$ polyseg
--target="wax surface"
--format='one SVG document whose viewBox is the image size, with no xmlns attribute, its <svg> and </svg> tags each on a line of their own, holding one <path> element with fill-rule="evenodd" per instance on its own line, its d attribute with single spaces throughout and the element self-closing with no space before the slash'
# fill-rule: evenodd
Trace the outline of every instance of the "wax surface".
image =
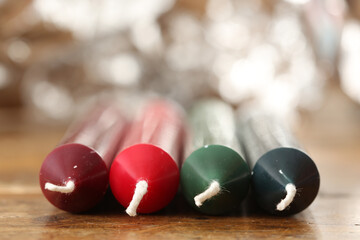
<svg viewBox="0 0 360 240">
<path fill-rule="evenodd" d="M 137 210 L 138 213 L 149 213 L 157 211 L 161 209 L 169 203 L 173 198 L 177 191 L 179 183 L 179 171 L 176 164 L 169 154 L 160 148 L 150 144 L 136 144 L 126 149 L 119 154 L 114 161 L 110 174 L 110 180 L 112 191 L 117 200 L 124 206 L 127 207 L 132 199 L 134 192 L 135 186 L 139 180 L 146 180 L 149 186 L 148 191 L 142 200 Z"/>
<path fill-rule="evenodd" d="M 135 188 L 137 183 L 142 180 L 146 181 L 148 186 L 147 191 L 141 200 L 136 211 L 138 213 L 149 213 L 157 211 L 165 207 L 174 197 L 179 185 L 179 171 L 178 166 L 180 165 L 183 148 L 184 122 L 183 114 L 177 106 L 170 102 L 163 100 L 152 100 L 141 110 L 138 116 L 133 122 L 130 130 L 126 136 L 122 149 L 116 157 L 110 171 L 110 183 L 112 192 L 118 201 L 127 209 L 135 192 Z"/>
<path fill-rule="evenodd" d="M 250 181 L 250 170 L 243 158 L 235 151 L 227 147 L 219 145 L 207 145 L 193 152 L 185 161 L 181 170 L 181 184 L 183 194 L 188 203 L 196 209 L 204 213 L 216 215 L 228 213 L 238 207 L 248 192 Z M 197 207 L 194 202 L 194 197 L 205 190 L 213 180 L 216 180 L 220 185 L 222 189 L 220 193 L 209 200 L 205 201 L 201 207 Z"/>
<path fill-rule="evenodd" d="M 48 155 L 41 168 L 40 173 L 40 185 L 44 195 L 53 205 L 63 210 L 71 212 L 82 212 L 90 209 L 96 205 L 102 198 L 108 186 L 108 170 L 105 163 L 98 153 L 91 148 L 77 143 L 69 143 L 61 146 L 57 148 Z M 61 193 L 45 189 L 45 184 L 48 182 L 60 186 L 64 186 L 70 180 L 74 181 L 76 190 L 71 193 Z"/>
<path fill-rule="evenodd" d="M 237 208 L 248 192 L 250 181 L 250 170 L 247 164 L 241 156 L 241 148 L 236 135 L 235 118 L 232 108 L 227 104 L 219 100 L 210 99 L 212 100 L 203 100 L 196 103 L 191 110 L 189 119 L 192 137 L 188 147 L 192 153 L 186 158 L 181 170 L 181 186 L 182 192 L 187 202 L 197 210 L 207 214 L 217 215 L 221 214 L 225 214 Z M 201 206 L 195 205 L 195 197 L 207 190 L 213 181 L 219 184 L 221 189 L 219 193 L 203 202 Z"/>
<path fill-rule="evenodd" d="M 109 181 L 109 168 L 125 130 L 126 125 L 126 121 L 121 112 L 117 107 L 109 105 L 100 104 L 95 106 L 85 114 L 70 128 L 58 147 L 48 154 L 41 167 L 39 175 L 40 186 L 45 197 L 55 206 L 63 210 L 71 212 L 83 212 L 91 209 L 102 199 L 108 187 Z M 59 188 L 65 188 L 70 181 L 74 183 L 74 189 L 67 189 L 67 191 L 56 190 L 46 187 L 50 184 Z"/>
<path fill-rule="evenodd" d="M 273 214 L 286 215 L 300 212 L 310 205 L 313 201 L 318 193 L 320 181 L 319 173 L 312 159 L 306 154 L 298 149 L 290 148 L 276 148 L 265 153 L 257 162 L 253 170 L 252 186 L 258 203 L 262 208 Z M 275 206 L 279 203 L 279 199 L 284 199 L 286 195 L 285 186 L 289 183 L 293 183 L 299 191 L 288 208 L 283 211 L 277 211 Z"/>
<path fill-rule="evenodd" d="M 269 213 L 277 215 L 288 215 L 298 213 L 307 208 L 313 201 L 316 197 L 319 189 L 320 181 L 319 173 L 314 162 L 304 151 L 300 150 L 299 145 L 286 126 L 272 116 L 264 113 L 248 113 L 242 112 L 239 123 L 239 135 L 245 148 L 246 155 L 253 172 L 252 179 L 252 189 L 259 206 Z M 286 187 L 289 183 L 296 187 L 296 193 L 292 201 L 283 210 L 279 210 L 277 206 L 287 195 Z"/>
</svg>

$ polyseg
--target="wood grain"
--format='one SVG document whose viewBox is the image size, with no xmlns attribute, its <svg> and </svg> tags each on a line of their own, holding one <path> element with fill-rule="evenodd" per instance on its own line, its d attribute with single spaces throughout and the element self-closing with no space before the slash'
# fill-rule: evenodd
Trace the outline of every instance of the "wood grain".
<svg viewBox="0 0 360 240">
<path fill-rule="evenodd" d="M 297 134 L 310 154 L 315 160 L 321 173 L 321 186 L 319 196 L 309 208 L 300 214 L 290 217 L 273 217 L 261 212 L 249 198 L 238 211 L 229 216 L 212 217 L 200 214 L 188 207 L 180 195 L 165 209 L 156 214 L 144 215 L 133 218 L 127 216 L 109 192 L 100 206 L 88 214 L 70 214 L 57 209 L 50 205 L 42 195 L 38 186 L 38 171 L 45 156 L 59 142 L 65 128 L 48 127 L 30 123 L 25 119 L 12 118 L 16 113 L 0 112 L 0 239 L 164 239 L 255 239 L 259 238 L 274 239 L 360 239 L 360 189 L 358 185 L 360 178 L 360 107 L 350 101 L 336 89 L 329 92 L 323 107 L 318 111 L 304 116 L 297 130 Z"/>
</svg>

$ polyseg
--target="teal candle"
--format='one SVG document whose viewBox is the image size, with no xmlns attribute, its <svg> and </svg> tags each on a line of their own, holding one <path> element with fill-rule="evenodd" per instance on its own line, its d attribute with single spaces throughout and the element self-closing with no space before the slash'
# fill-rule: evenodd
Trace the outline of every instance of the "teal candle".
<svg viewBox="0 0 360 240">
<path fill-rule="evenodd" d="M 214 215 L 225 214 L 238 207 L 241 202 L 247 194 L 250 182 L 250 170 L 247 164 L 239 153 L 241 152 L 240 145 L 236 135 L 236 129 L 234 112 L 230 106 L 219 100 L 204 100 L 195 104 L 191 110 L 189 116 L 191 135 L 187 148 L 187 152 L 193 152 L 187 158 L 184 163 L 181 170 L 181 186 L 183 194 L 188 203 L 196 209 L 204 213 Z"/>
<path fill-rule="evenodd" d="M 259 113 L 241 112 L 238 130 L 240 139 L 243 144 L 247 160 L 252 170 L 252 190 L 259 206 L 269 213 L 279 215 L 288 215 L 297 213 L 308 207 L 314 200 L 319 190 L 320 178 L 316 165 L 313 161 L 301 148 L 286 126 L 270 115 Z"/>
</svg>

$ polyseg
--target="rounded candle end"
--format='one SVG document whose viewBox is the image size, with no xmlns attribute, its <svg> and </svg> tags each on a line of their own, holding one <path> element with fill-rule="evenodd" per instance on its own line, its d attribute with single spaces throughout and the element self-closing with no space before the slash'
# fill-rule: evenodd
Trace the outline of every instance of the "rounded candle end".
<svg viewBox="0 0 360 240">
<path fill-rule="evenodd" d="M 253 169 L 252 182 L 252 188 L 257 202 L 261 208 L 271 214 L 284 216 L 299 213 L 308 207 L 316 197 L 320 186 L 320 178 L 318 170 L 314 162 L 307 154 L 300 150 L 294 148 L 280 147 L 272 150 L 262 155 L 256 163 Z"/>
<path fill-rule="evenodd" d="M 211 144 L 202 147 L 191 153 L 184 162 L 181 171 L 181 182 L 182 192 L 187 202 L 195 209 L 206 214 L 213 215 L 220 215 L 228 213 L 239 207 L 248 192 L 250 181 L 250 169 L 242 157 L 235 151 L 227 146 Z M 217 185 L 214 180 L 219 184 Z"/>
<path fill-rule="evenodd" d="M 73 143 L 68 143 L 60 146 L 54 149 L 45 159 L 40 169 L 39 178 L 41 188 L 44 195 L 48 201 L 58 208 L 66 211 L 75 213 L 88 211 L 97 205 L 104 196 L 108 186 L 108 169 L 105 163 L 99 154 L 91 148 L 81 144 Z"/>
<path fill-rule="evenodd" d="M 168 153 L 155 145 L 142 143 L 130 146 L 119 153 L 115 158 L 110 170 L 110 175 L 109 179 L 112 192 L 119 203 L 125 207 L 128 207 L 134 196 L 134 186 L 142 182 L 141 179 L 146 180 L 148 186 L 146 195 L 141 200 L 136 210 L 136 213 L 150 213 L 158 211 L 168 205 L 175 196 L 178 189 L 180 173 L 177 165 Z"/>
</svg>

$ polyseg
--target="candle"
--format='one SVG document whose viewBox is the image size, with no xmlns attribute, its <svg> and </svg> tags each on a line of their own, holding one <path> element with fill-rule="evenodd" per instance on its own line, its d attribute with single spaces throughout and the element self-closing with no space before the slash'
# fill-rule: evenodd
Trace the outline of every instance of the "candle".
<svg viewBox="0 0 360 240">
<path fill-rule="evenodd" d="M 139 213 L 149 213 L 157 211 L 165 207 L 173 198 L 177 191 L 179 183 L 179 167 L 183 146 L 184 125 L 182 112 L 177 106 L 164 100 L 152 100 L 142 109 L 141 113 L 134 121 L 121 149 L 124 149 L 116 157 L 110 171 L 110 185 L 113 193 L 117 200 L 126 208 L 126 212 L 131 216 L 135 216 Z"/>
<path fill-rule="evenodd" d="M 40 185 L 43 193 L 50 203 L 63 210 L 71 212 L 81 212 L 86 211 L 94 207 L 103 197 L 107 189 L 109 181 L 108 182 L 109 169 L 122 137 L 126 126 L 126 121 L 120 110 L 116 106 L 103 103 L 98 104 L 74 123 L 58 146 L 53 151 L 49 153 L 42 164 L 39 176 L 40 180 Z"/>
<path fill-rule="evenodd" d="M 181 171 L 181 188 L 187 202 L 196 209 L 203 213 L 216 215 L 227 213 L 239 206 L 241 202 L 247 194 L 250 182 L 250 170 L 247 164 L 239 153 L 241 152 L 240 145 L 237 139 L 233 108 L 225 103 L 218 100 L 204 100 L 194 105 L 190 113 L 190 120 L 192 132 L 192 139 L 190 149 L 197 149 L 188 156 L 183 165 Z"/>
<path fill-rule="evenodd" d="M 243 115 L 239 129 L 239 135 L 244 145 L 247 159 L 252 170 L 252 189 L 257 202 L 263 209 L 272 214 L 281 215 L 288 215 L 297 213 L 303 210 L 311 204 L 315 198 L 319 190 L 320 178 L 316 165 L 308 155 L 300 149 L 298 143 L 286 128 L 285 125 L 281 125 L 279 121 L 269 115 L 258 113 L 251 113 L 246 116 L 246 112 L 242 112 Z"/>
</svg>

